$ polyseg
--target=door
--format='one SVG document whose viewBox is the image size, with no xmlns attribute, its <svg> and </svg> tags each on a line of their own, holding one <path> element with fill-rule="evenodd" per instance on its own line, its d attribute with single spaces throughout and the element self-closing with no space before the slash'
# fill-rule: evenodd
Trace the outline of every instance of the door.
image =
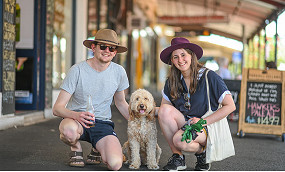
<svg viewBox="0 0 285 172">
<path fill-rule="evenodd" d="M 43 110 L 44 106 L 44 83 L 45 53 L 43 53 L 45 50 L 45 32 L 45 11 L 46 1 L 30 0 L 16 0 L 19 6 L 20 12 L 18 22 L 20 27 L 18 31 L 19 39 L 16 43 L 16 60 L 15 69 L 16 73 L 15 86 L 15 110 Z"/>
</svg>

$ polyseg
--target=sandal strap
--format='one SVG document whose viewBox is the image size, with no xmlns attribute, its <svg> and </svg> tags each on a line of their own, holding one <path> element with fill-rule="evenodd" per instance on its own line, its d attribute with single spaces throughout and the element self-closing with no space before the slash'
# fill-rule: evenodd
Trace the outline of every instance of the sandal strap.
<svg viewBox="0 0 285 172">
<path fill-rule="evenodd" d="M 90 156 L 101 156 L 100 152 L 96 151 L 96 153 L 92 148 L 91 151 L 89 155 Z"/>
<path fill-rule="evenodd" d="M 70 157 L 74 157 L 79 156 L 83 157 L 83 152 L 71 151 L 70 153 Z"/>
<path fill-rule="evenodd" d="M 91 161 L 96 161 L 100 162 L 102 160 L 100 156 L 90 156 L 86 157 L 89 158 L 86 160 Z"/>
<path fill-rule="evenodd" d="M 78 159 L 74 157 L 71 157 L 70 160 L 70 162 L 84 162 L 84 160 L 82 159 Z"/>
<path fill-rule="evenodd" d="M 85 165 L 85 163 L 83 159 L 83 152 L 71 151 L 70 154 L 69 165 L 73 167 L 84 167 Z"/>
<path fill-rule="evenodd" d="M 101 160 L 101 154 L 100 153 L 96 151 L 96 153 L 92 148 L 91 151 L 89 155 L 87 155 L 87 159 L 92 161 L 96 161 L 100 162 Z"/>
</svg>

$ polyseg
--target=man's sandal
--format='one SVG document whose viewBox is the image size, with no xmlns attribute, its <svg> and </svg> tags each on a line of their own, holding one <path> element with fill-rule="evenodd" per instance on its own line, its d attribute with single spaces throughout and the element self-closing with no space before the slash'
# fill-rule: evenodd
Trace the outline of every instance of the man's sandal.
<svg viewBox="0 0 285 172">
<path fill-rule="evenodd" d="M 83 158 L 83 152 L 81 152 L 71 151 L 70 154 L 69 166 L 74 167 L 84 167 L 85 165 Z"/>
<path fill-rule="evenodd" d="M 95 164 L 100 164 L 102 160 L 101 158 L 101 154 L 97 151 L 94 151 L 92 147 L 90 154 L 87 156 L 86 164 L 94 165 Z"/>
</svg>

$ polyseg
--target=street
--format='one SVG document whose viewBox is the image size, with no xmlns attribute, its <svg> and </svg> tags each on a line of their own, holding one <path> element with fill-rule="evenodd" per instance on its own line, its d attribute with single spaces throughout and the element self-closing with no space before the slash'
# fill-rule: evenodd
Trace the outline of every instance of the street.
<svg viewBox="0 0 285 172">
<path fill-rule="evenodd" d="M 8 129 L 0 132 L 0 170 L 24 171 L 29 170 L 44 171 L 60 171 L 77 171 L 81 170 L 92 171 L 103 171 L 108 170 L 105 164 L 95 165 L 87 165 L 83 168 L 77 168 L 68 166 L 70 148 L 59 139 L 59 135 L 58 126 L 60 122 L 61 118 L 55 118 L 44 122 L 29 126 Z M 219 162 L 212 163 L 211 171 L 266 171 L 285 170 L 285 143 L 281 141 L 280 137 L 272 135 L 250 134 L 246 134 L 244 138 L 240 138 L 236 135 L 237 129 L 237 121 L 229 122 L 235 147 L 236 155 Z M 112 106 L 113 116 L 113 120 L 115 123 L 115 130 L 122 144 L 127 140 L 127 136 L 126 132 L 127 128 L 127 121 L 121 116 L 116 107 Z M 159 165 L 160 165 L 160 171 L 164 165 L 166 165 L 168 159 L 172 154 L 158 126 L 158 143 L 162 149 L 162 154 Z M 194 155 L 186 153 L 186 158 L 187 170 L 192 171 L 194 168 L 196 160 Z M 85 142 L 81 142 L 83 147 L 84 159 L 89 154 L 91 147 L 89 143 Z M 126 171 L 130 170 L 126 164 L 121 169 L 122 171 Z M 138 170 L 143 171 L 148 170 L 146 166 L 143 166 Z"/>
</svg>

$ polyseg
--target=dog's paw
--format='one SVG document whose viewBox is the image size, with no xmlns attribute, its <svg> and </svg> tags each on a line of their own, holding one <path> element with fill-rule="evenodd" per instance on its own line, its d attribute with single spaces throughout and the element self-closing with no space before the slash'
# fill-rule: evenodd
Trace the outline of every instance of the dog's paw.
<svg viewBox="0 0 285 172">
<path fill-rule="evenodd" d="M 136 163 L 137 164 L 133 163 L 129 165 L 129 168 L 132 169 L 139 169 L 140 167 L 140 165 Z"/>
<path fill-rule="evenodd" d="M 157 164 L 154 164 L 146 166 L 149 168 L 147 169 L 158 170 L 159 168 L 159 166 Z"/>
</svg>

